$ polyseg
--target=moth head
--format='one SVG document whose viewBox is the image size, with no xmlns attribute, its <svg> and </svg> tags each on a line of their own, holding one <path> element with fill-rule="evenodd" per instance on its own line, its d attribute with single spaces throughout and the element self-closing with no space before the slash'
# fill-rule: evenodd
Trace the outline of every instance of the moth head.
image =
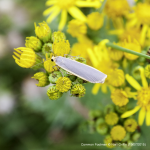
<svg viewBox="0 0 150 150">
<path fill-rule="evenodd" d="M 54 60 L 54 63 L 56 58 L 53 56 L 52 55 L 51 61 L 53 62 Z"/>
</svg>

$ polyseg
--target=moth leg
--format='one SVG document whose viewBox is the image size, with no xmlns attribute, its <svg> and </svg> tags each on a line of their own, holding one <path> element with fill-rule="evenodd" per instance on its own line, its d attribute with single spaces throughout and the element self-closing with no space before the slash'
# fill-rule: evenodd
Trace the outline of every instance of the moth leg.
<svg viewBox="0 0 150 150">
<path fill-rule="evenodd" d="M 61 73 L 63 77 L 64 77 L 64 76 L 61 70 L 60 70 L 58 65 L 56 65 L 52 67 L 54 70 L 54 67 L 58 67 L 57 68 Z"/>
<path fill-rule="evenodd" d="M 66 54 L 64 54 L 64 57 L 69 56 L 72 60 L 73 58 L 74 57 L 79 57 L 81 55 L 73 56 Z"/>
<path fill-rule="evenodd" d="M 64 54 L 64 57 L 68 56 L 68 54 Z"/>
<path fill-rule="evenodd" d="M 74 75 L 69 72 L 66 73 L 69 75 Z"/>
</svg>

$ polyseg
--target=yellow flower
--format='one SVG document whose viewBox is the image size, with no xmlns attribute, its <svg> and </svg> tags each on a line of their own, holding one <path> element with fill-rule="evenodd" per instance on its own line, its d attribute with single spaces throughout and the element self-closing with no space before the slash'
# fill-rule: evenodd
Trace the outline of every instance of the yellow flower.
<svg viewBox="0 0 150 150">
<path fill-rule="evenodd" d="M 36 72 L 32 78 L 34 78 L 38 80 L 39 82 L 40 83 L 36 84 L 37 86 L 42 87 L 43 87 L 49 84 L 48 77 L 46 73 L 42 72 L 37 72 L 37 74 Z"/>
<path fill-rule="evenodd" d="M 56 89 L 60 91 L 61 92 L 67 92 L 71 87 L 71 80 L 67 77 L 59 77 L 56 82 Z"/>
<path fill-rule="evenodd" d="M 150 25 L 150 5 L 147 3 L 138 3 L 135 8 L 135 13 L 129 14 L 129 15 L 132 20 L 132 24 L 134 24 L 134 25 L 138 23 L 139 24 L 146 24 Z"/>
<path fill-rule="evenodd" d="M 125 91 L 124 91 L 120 89 L 115 89 L 111 94 L 111 98 L 112 100 L 115 105 L 120 106 L 120 107 L 125 105 L 129 102 L 128 97 Z"/>
<path fill-rule="evenodd" d="M 109 125 L 113 125 L 117 124 L 117 123 L 119 119 L 117 114 L 113 112 L 111 112 L 105 116 L 105 122 Z"/>
<path fill-rule="evenodd" d="M 126 15 L 130 10 L 129 4 L 128 4 L 127 0 L 112 0 L 114 1 L 110 0 L 107 0 L 106 3 L 105 8 L 104 9 L 107 15 L 112 18 Z"/>
<path fill-rule="evenodd" d="M 141 30 L 139 28 L 135 27 L 126 27 L 128 26 L 124 27 L 124 23 L 122 20 L 121 24 L 122 24 L 120 28 L 116 27 L 116 29 L 114 30 L 109 31 L 109 34 L 113 34 L 118 36 L 121 42 L 126 41 L 124 40 L 128 40 L 129 36 L 132 40 L 133 39 L 137 40 L 142 46 L 141 40 L 142 36 L 141 35 Z"/>
<path fill-rule="evenodd" d="M 111 92 L 112 92 L 114 88 L 113 89 L 113 85 L 112 87 L 108 82 L 106 78 L 105 84 L 104 82 L 103 84 L 98 83 L 94 84 L 93 89 L 92 87 L 92 92 L 95 96 L 97 94 L 100 88 L 101 88 L 101 91 L 106 94 L 108 91 L 107 86 L 109 88 Z"/>
<path fill-rule="evenodd" d="M 115 87 L 118 87 L 122 85 L 125 81 L 124 73 L 123 70 L 119 69 L 111 69 L 111 71 L 107 78 L 107 79 L 109 83 L 110 84 Z"/>
<path fill-rule="evenodd" d="M 130 84 L 131 86 L 137 90 L 137 106 L 132 110 L 126 112 L 120 117 L 124 118 L 128 117 L 134 114 L 135 113 L 141 108 L 140 112 L 139 113 L 138 122 L 140 126 L 143 124 L 145 118 L 146 116 L 146 125 L 149 126 L 150 126 L 150 87 L 148 87 L 148 84 L 145 77 L 144 73 L 144 69 L 142 68 L 140 68 L 141 76 L 143 87 L 141 87 L 141 86 L 133 77 L 128 74 L 126 74 L 126 79 Z"/>
<path fill-rule="evenodd" d="M 34 51 L 32 50 L 34 49 L 24 47 L 20 47 L 13 50 L 15 50 L 13 57 L 14 58 L 16 63 L 21 67 L 26 68 L 30 68 L 34 66 L 36 62 L 36 55 Z"/>
<path fill-rule="evenodd" d="M 84 22 L 81 21 L 76 19 L 71 20 L 68 24 L 68 28 L 67 32 L 73 36 L 71 37 L 79 37 L 86 34 L 87 32 L 87 27 Z"/>
<path fill-rule="evenodd" d="M 82 84 L 77 84 L 73 85 L 73 87 L 71 89 L 71 94 L 75 96 L 80 98 L 84 96 L 85 94 L 86 89 L 85 88 Z"/>
<path fill-rule="evenodd" d="M 140 37 L 141 37 L 140 33 L 141 35 L 140 29 L 136 28 L 126 28 L 123 33 L 119 35 L 120 40 L 123 41 L 128 40 L 128 37 L 131 37 L 131 39 L 136 39 L 139 43 L 140 41 Z"/>
<path fill-rule="evenodd" d="M 150 65 L 147 65 L 145 68 L 145 76 L 148 78 L 150 78 Z"/>
<path fill-rule="evenodd" d="M 121 125 L 117 125 L 112 128 L 110 133 L 113 140 L 118 141 L 122 141 L 122 140 L 125 136 L 126 135 L 126 131 L 125 131 L 124 127 L 121 126 Z"/>
<path fill-rule="evenodd" d="M 140 44 L 134 39 L 133 41 L 129 36 L 128 40 L 126 40 L 122 43 L 122 47 L 135 51 L 140 53 L 141 52 L 141 48 Z M 134 60 L 138 58 L 139 56 L 128 53 L 125 52 L 124 54 L 126 58 L 130 60 Z"/>
<path fill-rule="evenodd" d="M 64 33 L 60 31 L 55 31 L 57 32 L 53 32 L 52 36 L 53 42 L 57 41 L 58 42 L 61 40 L 66 40 L 66 37 Z"/>
<path fill-rule="evenodd" d="M 114 63 L 110 58 L 108 52 L 108 50 L 105 45 L 108 41 L 107 39 L 106 39 L 102 41 L 97 45 L 92 48 L 94 49 L 90 48 L 87 50 L 88 54 L 89 59 L 90 57 L 90 61 L 91 61 L 93 66 L 104 73 L 108 76 L 104 84 L 95 84 L 92 91 L 93 94 L 97 94 L 100 86 L 103 92 L 103 93 L 107 93 L 107 87 L 109 87 L 112 92 L 113 88 L 112 86 L 119 86 L 123 84 L 124 82 L 124 74 L 122 70 L 116 69 L 118 66 L 118 64 Z M 118 81 L 118 77 L 119 75 L 119 79 Z M 112 76 L 113 80 L 111 78 Z M 106 65 L 101 65 L 104 64 Z M 113 81 L 110 81 L 111 80 Z"/>
<path fill-rule="evenodd" d="M 61 97 L 63 93 L 59 92 L 56 88 L 56 85 L 52 85 L 54 86 L 50 86 L 47 91 L 47 93 L 48 97 L 52 100 L 56 100 L 60 98 Z"/>
<path fill-rule="evenodd" d="M 124 53 L 121 51 L 111 48 L 108 49 L 110 58 L 115 61 L 118 61 L 122 59 Z"/>
<path fill-rule="evenodd" d="M 88 43 L 83 43 L 85 42 L 81 43 L 76 43 L 72 46 L 71 53 L 72 56 L 76 56 L 80 55 L 80 57 L 82 57 L 86 59 L 87 60 L 87 64 L 90 64 L 90 61 L 87 51 L 89 47 L 92 47 L 92 44 L 87 42 Z"/>
<path fill-rule="evenodd" d="M 124 125 L 125 129 L 129 132 L 134 132 L 137 128 L 138 125 L 135 119 L 130 118 L 126 120 L 125 119 Z"/>
<path fill-rule="evenodd" d="M 117 67 L 115 63 L 112 62 L 109 56 L 108 51 L 108 50 L 105 45 L 108 41 L 107 39 L 106 39 L 102 41 L 97 45 L 96 45 L 92 48 L 88 48 L 87 53 L 88 53 L 88 57 L 89 57 L 91 61 L 93 66 L 103 72 L 108 75 L 111 71 L 111 69 L 113 69 Z M 101 64 L 105 64 L 106 65 L 101 65 Z"/>
<path fill-rule="evenodd" d="M 58 29 L 61 30 L 63 29 L 66 23 L 67 19 L 67 13 L 69 13 L 72 17 L 81 21 L 86 22 L 87 20 L 87 18 L 86 17 L 78 7 L 92 7 L 99 8 L 101 5 L 100 1 L 91 1 L 83 0 L 85 1 L 81 0 L 66 0 L 64 3 L 64 0 L 47 0 L 46 5 L 48 6 L 52 6 L 46 10 L 45 10 L 43 14 L 45 15 L 49 15 L 50 13 L 50 15 L 47 20 L 48 23 L 52 22 L 55 17 L 61 12 L 61 18 Z"/>
<path fill-rule="evenodd" d="M 26 37 L 26 41 L 25 46 L 29 48 L 34 49 L 36 51 L 40 51 L 42 47 L 42 42 L 36 37 L 32 36 L 30 37 Z"/>
<path fill-rule="evenodd" d="M 46 55 L 46 60 L 42 60 L 44 61 L 44 67 L 47 72 L 50 73 L 56 70 L 58 70 L 58 68 L 54 66 L 56 66 L 56 65 L 54 61 L 51 61 L 52 55 L 52 53 L 49 58 L 47 53 Z"/>
<path fill-rule="evenodd" d="M 140 29 L 141 30 L 141 34 L 140 41 L 141 45 L 144 45 L 146 39 L 146 35 L 150 24 L 150 4 L 146 3 L 139 3 L 135 6 L 134 10 L 136 11 L 133 13 L 128 14 L 127 17 L 129 20 L 128 24 L 127 22 L 127 27 L 130 28 L 134 27 L 134 28 L 136 27 Z M 141 24 L 142 26 L 142 31 L 141 28 Z"/>
<path fill-rule="evenodd" d="M 133 98 L 135 101 L 137 98 L 137 92 L 131 92 L 131 88 L 129 87 L 125 87 L 124 91 L 125 91 L 128 97 L 129 98 Z"/>
<path fill-rule="evenodd" d="M 39 23 L 39 26 L 36 26 L 36 22 L 34 25 L 35 25 L 35 33 L 37 37 L 45 43 L 49 41 L 50 41 L 51 37 L 51 30 L 47 24 L 47 23 L 43 21 L 42 23 Z"/>
<path fill-rule="evenodd" d="M 89 27 L 93 30 L 97 30 L 101 28 L 103 26 L 104 18 L 103 20 L 103 15 L 98 12 L 93 12 L 87 16 L 87 23 Z"/>
<path fill-rule="evenodd" d="M 58 56 L 62 56 L 65 57 L 63 56 L 69 54 L 70 50 L 70 44 L 68 40 L 61 39 L 61 40 L 58 41 L 60 42 L 54 41 L 53 46 L 53 51 L 54 55 Z"/>
</svg>

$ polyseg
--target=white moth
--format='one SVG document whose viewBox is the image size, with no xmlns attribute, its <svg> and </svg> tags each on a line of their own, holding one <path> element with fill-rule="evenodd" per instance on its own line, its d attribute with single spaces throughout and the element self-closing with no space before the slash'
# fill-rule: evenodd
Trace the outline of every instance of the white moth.
<svg viewBox="0 0 150 150">
<path fill-rule="evenodd" d="M 87 65 L 74 60 L 71 60 L 71 59 L 59 56 L 55 57 L 52 57 L 52 59 L 50 59 L 56 63 L 56 65 L 57 65 L 68 72 L 74 75 L 79 77 L 84 80 L 88 81 L 92 83 L 104 83 L 104 82 L 107 77 L 107 75 L 92 67 Z"/>
</svg>

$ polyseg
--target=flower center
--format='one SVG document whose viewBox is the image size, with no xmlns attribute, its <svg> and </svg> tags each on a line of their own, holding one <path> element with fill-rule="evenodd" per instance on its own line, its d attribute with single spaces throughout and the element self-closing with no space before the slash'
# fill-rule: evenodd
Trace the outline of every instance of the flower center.
<svg viewBox="0 0 150 150">
<path fill-rule="evenodd" d="M 139 4 L 136 9 L 137 10 L 135 10 L 139 21 L 143 24 L 150 24 L 150 5 L 146 3 L 145 4 L 143 3 L 144 4 L 140 3 Z"/>
<path fill-rule="evenodd" d="M 139 91 L 138 92 L 137 98 L 138 102 L 137 104 L 141 106 L 142 107 L 143 107 L 148 110 L 150 110 L 150 87 L 146 88 L 143 88 Z"/>
<path fill-rule="evenodd" d="M 76 0 L 64 0 L 66 1 L 62 0 L 57 0 L 57 5 L 62 9 L 67 9 L 72 6 L 74 5 Z"/>
</svg>

